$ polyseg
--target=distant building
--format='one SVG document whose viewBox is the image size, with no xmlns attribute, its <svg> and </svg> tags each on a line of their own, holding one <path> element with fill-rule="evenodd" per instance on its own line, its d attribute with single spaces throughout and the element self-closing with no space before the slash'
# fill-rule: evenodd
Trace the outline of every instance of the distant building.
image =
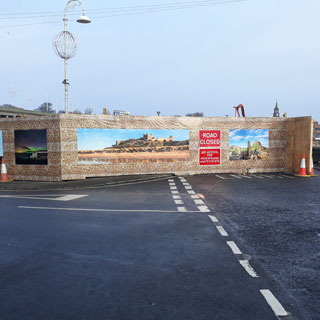
<svg viewBox="0 0 320 320">
<path fill-rule="evenodd" d="M 0 119 L 3 118 L 14 118 L 18 117 L 37 116 L 43 116 L 48 115 L 47 113 L 36 111 L 27 110 L 20 108 L 8 106 L 0 106 Z"/>
<path fill-rule="evenodd" d="M 276 101 L 276 105 L 274 109 L 273 117 L 280 117 L 280 114 L 277 102 Z"/>
<path fill-rule="evenodd" d="M 313 147 L 320 147 L 320 126 L 319 122 L 315 121 L 314 120 L 313 141 Z"/>
<path fill-rule="evenodd" d="M 130 112 L 125 111 L 121 110 L 114 110 L 113 113 L 113 115 L 119 116 L 124 115 L 130 115 Z"/>
</svg>

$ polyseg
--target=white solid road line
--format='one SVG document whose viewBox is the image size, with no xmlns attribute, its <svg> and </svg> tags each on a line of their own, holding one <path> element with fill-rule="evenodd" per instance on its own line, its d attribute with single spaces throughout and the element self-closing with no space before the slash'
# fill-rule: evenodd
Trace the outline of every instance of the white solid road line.
<svg viewBox="0 0 320 320">
<path fill-rule="evenodd" d="M 41 200 L 60 201 L 70 201 L 78 199 L 89 196 L 87 195 L 61 195 L 60 193 L 59 197 L 55 198 L 48 198 L 48 196 L 54 196 L 52 195 L 45 195 L 45 197 L 43 197 L 39 195 L 0 195 L 0 198 L 15 198 L 20 199 Z"/>
<path fill-rule="evenodd" d="M 281 304 L 272 293 L 270 290 L 264 289 L 259 291 L 262 293 L 260 294 L 262 294 L 269 305 L 277 317 L 278 316 L 288 316 L 288 314 Z"/>
<path fill-rule="evenodd" d="M 219 222 L 217 218 L 215 216 L 209 215 L 208 217 L 210 218 L 213 223 L 218 223 Z"/>
<path fill-rule="evenodd" d="M 222 226 L 216 226 L 217 229 L 221 235 L 222 236 L 227 237 L 228 235 L 228 234 Z"/>
<path fill-rule="evenodd" d="M 228 246 L 230 247 L 232 251 L 235 255 L 239 255 L 243 253 L 241 251 L 238 247 L 234 241 L 227 241 Z"/>
<path fill-rule="evenodd" d="M 152 212 L 159 213 L 176 213 L 181 211 L 173 210 L 158 210 L 138 209 L 105 209 L 85 208 L 71 208 L 51 207 L 42 207 L 22 206 L 18 206 L 19 209 L 24 209 L 43 210 L 47 210 L 68 211 L 75 211 L 96 212 L 125 212 L 123 213 L 130 212 L 147 212 L 154 213 Z M 199 213 L 199 211 L 185 211 L 188 212 L 195 213 Z"/>
<path fill-rule="evenodd" d="M 251 277 L 257 278 L 259 277 L 255 271 L 250 264 L 248 260 L 239 260 L 239 262 Z"/>
<path fill-rule="evenodd" d="M 237 179 L 241 179 L 241 177 L 239 176 L 230 174 L 230 176 L 237 178 Z"/>
</svg>

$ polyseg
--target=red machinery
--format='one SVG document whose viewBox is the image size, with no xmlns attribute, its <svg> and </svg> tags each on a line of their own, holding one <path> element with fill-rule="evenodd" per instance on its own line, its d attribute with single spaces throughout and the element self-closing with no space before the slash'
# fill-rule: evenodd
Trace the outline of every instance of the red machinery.
<svg viewBox="0 0 320 320">
<path fill-rule="evenodd" d="M 234 107 L 235 109 L 235 118 L 238 114 L 238 117 L 240 117 L 240 114 L 239 109 L 241 109 L 242 118 L 243 117 L 245 117 L 245 113 L 244 106 L 241 104 L 237 105 L 239 106 Z"/>
</svg>

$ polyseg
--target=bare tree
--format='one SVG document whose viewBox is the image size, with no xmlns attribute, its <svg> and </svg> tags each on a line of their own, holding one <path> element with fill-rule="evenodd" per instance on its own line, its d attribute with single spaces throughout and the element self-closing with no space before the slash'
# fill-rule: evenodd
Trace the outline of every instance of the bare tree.
<svg viewBox="0 0 320 320">
<path fill-rule="evenodd" d="M 48 113 L 56 113 L 56 111 L 51 107 L 53 106 L 52 103 L 48 102 L 43 102 L 45 103 L 42 103 L 39 107 L 34 110 L 37 111 Z"/>
<path fill-rule="evenodd" d="M 85 109 L 85 114 L 89 115 L 93 114 L 93 110 L 94 111 L 92 107 L 88 108 Z"/>
</svg>

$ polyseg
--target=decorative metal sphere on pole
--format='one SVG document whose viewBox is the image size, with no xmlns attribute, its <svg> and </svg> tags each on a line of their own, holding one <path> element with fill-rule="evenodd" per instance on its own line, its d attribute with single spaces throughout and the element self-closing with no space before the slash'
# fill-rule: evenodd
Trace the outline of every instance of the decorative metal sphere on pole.
<svg viewBox="0 0 320 320">
<path fill-rule="evenodd" d="M 85 14 L 83 5 L 80 0 L 69 0 L 66 5 L 64 11 L 64 19 L 63 17 L 64 25 L 64 31 L 60 32 L 54 39 L 52 43 L 54 50 L 58 57 L 64 59 L 64 73 L 65 77 L 62 83 L 64 84 L 65 90 L 65 113 L 68 113 L 68 91 L 69 86 L 68 73 L 68 60 L 75 56 L 79 49 L 79 44 L 76 38 L 72 33 L 67 30 L 67 26 L 68 22 L 67 12 L 69 9 L 73 9 L 80 6 L 82 9 L 82 14 L 77 20 L 78 23 L 87 24 L 92 22 Z"/>
</svg>

